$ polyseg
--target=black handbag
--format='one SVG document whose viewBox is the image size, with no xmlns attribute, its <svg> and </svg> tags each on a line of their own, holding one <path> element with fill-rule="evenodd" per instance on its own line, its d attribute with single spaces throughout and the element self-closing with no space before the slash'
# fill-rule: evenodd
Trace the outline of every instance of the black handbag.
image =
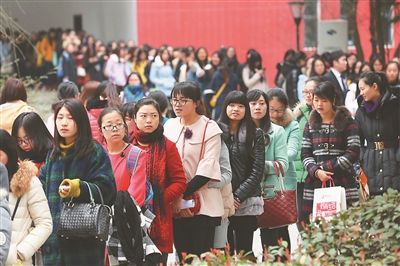
<svg viewBox="0 0 400 266">
<path fill-rule="evenodd" d="M 93 184 L 97 189 L 99 193 L 101 201 L 101 204 L 95 203 L 91 189 L 88 183 L 84 181 L 80 181 L 87 185 L 90 197 L 90 203 L 81 203 L 73 202 L 73 198 L 68 202 L 64 202 L 61 211 L 58 233 L 59 236 L 66 239 L 93 238 L 99 239 L 101 241 L 107 241 L 109 233 L 109 229 L 111 216 L 111 211 L 110 207 L 104 204 L 102 193 L 97 185 Z"/>
</svg>

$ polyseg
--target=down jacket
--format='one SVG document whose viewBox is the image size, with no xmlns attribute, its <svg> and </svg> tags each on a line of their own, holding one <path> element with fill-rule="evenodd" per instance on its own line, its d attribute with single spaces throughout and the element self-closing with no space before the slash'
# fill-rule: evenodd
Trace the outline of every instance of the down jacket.
<svg viewBox="0 0 400 266">
<path fill-rule="evenodd" d="M 365 112 L 364 102 L 360 103 L 360 107 L 356 113 L 355 119 L 358 125 L 361 144 L 361 165 L 368 178 L 368 183 L 371 194 L 381 194 L 389 188 L 400 190 L 400 150 L 399 146 L 400 126 L 400 105 L 399 100 L 388 91 L 383 97 L 379 108 L 373 112 L 369 113 Z M 375 150 L 374 142 L 384 141 L 384 150 Z"/>
<path fill-rule="evenodd" d="M 19 196 L 21 199 L 12 222 L 12 233 L 10 249 L 7 260 L 6 265 L 17 265 L 17 254 L 23 261 L 23 265 L 32 265 L 32 257 L 36 251 L 40 248 L 50 235 L 52 231 L 52 219 L 47 200 L 41 183 L 36 176 L 37 170 L 35 164 L 29 161 L 24 161 L 20 163 L 18 171 L 14 175 L 11 180 L 10 186 L 11 190 L 10 197 L 10 210 L 13 214 Z"/>
<path fill-rule="evenodd" d="M 0 265 L 4 265 L 6 261 L 8 254 L 10 245 L 11 231 L 11 216 L 9 208 L 8 197 L 9 193 L 9 188 L 8 173 L 6 167 L 0 162 L 0 226 L 1 224 L 0 231 Z"/>
</svg>

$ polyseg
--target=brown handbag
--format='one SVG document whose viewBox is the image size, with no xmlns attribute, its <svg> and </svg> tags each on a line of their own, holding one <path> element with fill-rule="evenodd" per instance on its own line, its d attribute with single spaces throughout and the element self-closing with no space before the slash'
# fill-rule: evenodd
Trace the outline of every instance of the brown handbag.
<svg viewBox="0 0 400 266">
<path fill-rule="evenodd" d="M 296 194 L 296 190 L 286 190 L 283 182 L 284 174 L 283 167 L 279 161 L 273 161 L 276 174 L 279 180 L 280 186 L 279 190 L 275 191 L 275 196 L 272 198 L 264 198 L 264 211 L 262 215 L 257 216 L 257 223 L 260 228 L 267 228 L 271 229 L 286 226 L 297 222 L 298 217 L 297 213 Z"/>
</svg>

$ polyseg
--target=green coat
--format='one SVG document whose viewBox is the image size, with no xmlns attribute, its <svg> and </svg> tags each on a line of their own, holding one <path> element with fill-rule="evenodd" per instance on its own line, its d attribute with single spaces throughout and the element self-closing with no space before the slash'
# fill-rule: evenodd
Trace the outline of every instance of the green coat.
<svg viewBox="0 0 400 266">
<path fill-rule="evenodd" d="M 312 108 L 304 103 L 301 103 L 296 106 L 293 111 L 296 120 L 298 121 L 299 125 L 299 135 L 300 139 L 299 144 L 299 151 L 301 151 L 303 135 L 304 130 L 305 126 L 309 119 L 310 113 L 312 109 Z M 298 152 L 296 157 L 294 161 L 294 163 L 297 175 L 297 182 L 304 182 L 305 178 L 306 178 L 308 173 L 307 172 L 304 168 L 301 158 L 300 152 Z"/>
<path fill-rule="evenodd" d="M 68 178 L 73 179 L 78 178 L 82 181 L 86 181 L 92 189 L 94 198 L 98 203 L 100 197 L 94 184 L 98 186 L 102 193 L 105 204 L 109 206 L 113 205 L 116 197 L 116 187 L 115 180 L 110 160 L 107 154 L 100 144 L 94 141 L 91 156 L 79 157 L 76 156 L 78 147 L 73 146 L 70 150 L 67 151 L 66 156 L 58 156 L 52 161 L 48 155 L 45 163 L 41 168 L 39 179 L 42 181 L 44 190 L 47 197 L 53 220 L 53 232 L 42 247 L 43 262 L 45 266 L 62 265 L 66 266 L 85 265 L 104 265 L 104 259 L 105 243 L 93 238 L 79 239 L 63 239 L 58 237 L 57 233 L 59 225 L 62 203 L 69 200 L 69 198 L 64 199 L 60 198 L 58 191 L 59 186 L 64 178 Z M 89 202 L 89 189 L 80 181 L 80 196 L 75 199 L 79 202 Z"/>
<path fill-rule="evenodd" d="M 280 188 L 279 181 L 274 169 L 273 165 L 273 161 L 280 161 L 286 174 L 288 167 L 287 142 L 287 136 L 285 130 L 280 126 L 271 123 L 271 127 L 266 136 L 269 140 L 269 142 L 265 149 L 265 172 L 264 178 L 262 182 L 262 186 L 264 197 L 273 197 L 275 193 L 274 191 Z"/>
</svg>

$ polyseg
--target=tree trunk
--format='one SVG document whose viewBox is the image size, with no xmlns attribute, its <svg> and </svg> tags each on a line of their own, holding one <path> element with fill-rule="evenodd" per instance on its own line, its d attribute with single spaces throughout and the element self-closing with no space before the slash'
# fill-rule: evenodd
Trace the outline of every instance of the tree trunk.
<svg viewBox="0 0 400 266">
<path fill-rule="evenodd" d="M 354 12 L 349 18 L 349 23 L 353 23 L 355 31 L 354 32 L 354 44 L 356 48 L 357 54 L 357 58 L 362 60 L 364 61 L 365 60 L 362 46 L 361 45 L 359 33 L 358 29 L 357 18 L 357 12 L 358 0 L 354 0 L 352 3 L 353 5 L 351 10 L 354 10 Z"/>
<path fill-rule="evenodd" d="M 376 35 L 376 25 L 375 21 L 376 21 L 375 15 L 376 17 L 375 8 L 375 0 L 370 0 L 370 35 L 371 39 L 370 40 L 371 42 L 372 54 L 377 54 Z"/>
<path fill-rule="evenodd" d="M 385 45 L 384 35 L 385 33 L 383 28 L 382 17 L 382 11 L 381 13 L 382 8 L 381 1 L 377 0 L 376 3 L 375 7 L 375 11 L 376 33 L 378 45 L 380 58 L 381 57 L 383 60 L 385 65 L 385 48 L 384 43 Z"/>
</svg>

